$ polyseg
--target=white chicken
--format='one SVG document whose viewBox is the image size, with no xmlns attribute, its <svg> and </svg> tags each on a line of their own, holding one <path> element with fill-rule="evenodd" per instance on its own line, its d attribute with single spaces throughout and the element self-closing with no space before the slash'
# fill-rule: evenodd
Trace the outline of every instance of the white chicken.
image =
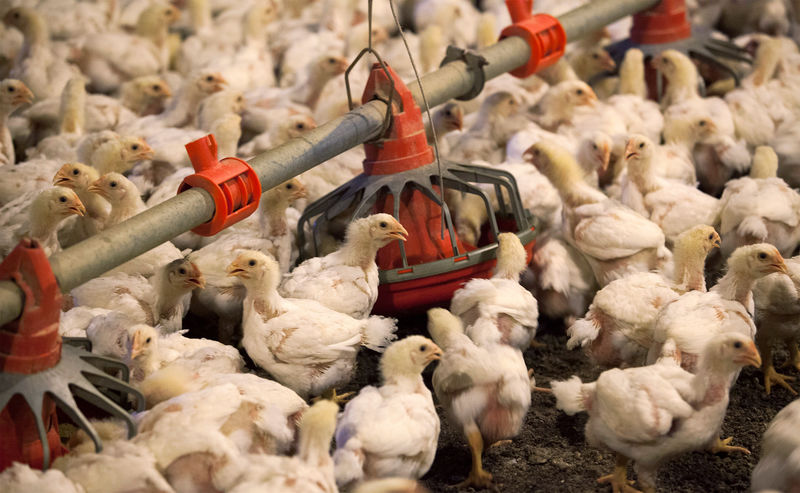
<svg viewBox="0 0 800 493">
<path fill-rule="evenodd" d="M 187 311 L 192 289 L 204 287 L 205 282 L 202 274 L 192 262 L 182 259 L 176 259 L 158 268 L 150 279 L 121 273 L 95 278 L 71 290 L 72 302 L 77 306 L 83 305 L 98 308 L 104 308 L 122 312 L 135 321 L 153 326 L 158 324 L 167 332 L 173 332 L 181 329 L 183 317 Z"/>
<path fill-rule="evenodd" d="M 534 337 L 538 326 L 538 306 L 537 301 L 530 292 L 519 284 L 520 274 L 526 270 L 528 262 L 527 252 L 515 233 L 501 233 L 498 237 L 497 263 L 493 277 L 489 279 L 473 278 L 466 283 L 453 294 L 450 307 L 451 312 L 460 318 L 466 328 L 466 334 L 479 345 L 500 343 L 507 344 L 522 350 L 527 349 Z"/>
<path fill-rule="evenodd" d="M 653 343 L 648 354 L 648 362 L 653 362 L 660 356 L 665 345 L 674 345 L 678 353 L 676 359 L 685 370 L 696 372 L 698 358 L 708 340 L 720 333 L 738 333 L 753 339 L 756 334 L 756 327 L 752 319 L 753 309 L 752 288 L 758 279 L 775 272 L 786 273 L 787 269 L 784 260 L 773 246 L 768 244 L 756 244 L 738 248 L 727 261 L 728 271 L 709 292 L 694 291 L 687 293 L 665 306 L 659 314 L 654 326 Z M 770 366 L 764 368 L 765 382 L 781 380 Z M 704 329 L 698 332 L 697 326 Z"/>
<path fill-rule="evenodd" d="M 427 365 L 443 356 L 441 349 L 429 339 L 415 335 L 399 340 L 388 347 L 382 356 L 380 366 L 383 383 L 380 387 L 368 386 L 362 388 L 357 396 L 347 403 L 338 423 L 335 436 L 337 447 L 333 455 L 337 485 L 341 488 L 369 479 L 397 476 L 419 478 L 429 470 L 435 456 L 440 428 L 439 418 L 435 410 L 431 393 L 424 384 L 421 374 Z"/>
<path fill-rule="evenodd" d="M 721 198 L 721 217 L 722 253 L 726 256 L 736 248 L 743 245 L 762 242 L 774 244 L 783 255 L 791 256 L 800 241 L 800 193 L 790 188 L 782 179 L 777 177 L 778 161 L 777 155 L 770 147 L 762 146 L 756 149 L 749 177 L 744 177 L 727 182 Z"/>
<path fill-rule="evenodd" d="M 607 198 L 603 193 L 584 182 L 580 168 L 570 154 L 563 149 L 547 142 L 538 142 L 525 155 L 557 188 L 564 204 L 564 220 L 563 227 L 565 239 L 572 244 L 583 254 L 590 265 L 600 286 L 631 272 L 646 271 L 661 267 L 671 255 L 664 245 L 665 235 L 658 226 L 630 209 Z"/>
<path fill-rule="evenodd" d="M 776 382 L 794 394 L 798 393 L 787 383 L 793 378 L 766 369 L 772 366 L 772 347 L 775 342 L 784 342 L 789 352 L 789 359 L 785 366 L 792 366 L 800 370 L 800 355 L 797 344 L 800 339 L 800 255 L 786 260 L 787 272 L 770 274 L 757 281 L 753 289 L 755 308 L 755 321 L 758 328 L 756 341 L 762 354 L 766 373 L 773 373 Z M 771 384 L 770 379 L 765 379 L 766 393 L 770 393 Z"/>
<path fill-rule="evenodd" d="M 247 251 L 240 254 L 229 266 L 227 275 L 239 277 L 247 290 L 243 305 L 243 334 L 242 345 L 255 363 L 266 370 L 277 380 L 302 396 L 317 395 L 348 382 L 354 372 L 356 352 L 362 344 L 379 351 L 394 338 L 395 320 L 376 317 L 359 320 L 330 309 L 314 300 L 283 298 L 277 291 L 281 273 L 276 261 L 260 252 Z"/>
<path fill-rule="evenodd" d="M 569 337 L 567 348 L 583 347 L 594 362 L 605 367 L 642 365 L 652 344 L 653 328 L 661 308 L 678 297 L 683 292 L 692 290 L 705 291 L 704 266 L 707 255 L 714 248 L 719 246 L 719 236 L 713 227 L 701 225 L 695 227 L 680 235 L 675 246 L 673 276 L 669 278 L 660 273 L 635 273 L 613 281 L 598 291 L 586 315 L 572 324 L 567 330 Z"/>
<path fill-rule="evenodd" d="M 110 211 L 110 204 L 100 196 L 89 191 L 89 186 L 100 177 L 96 169 L 81 163 L 68 163 L 63 165 L 53 179 L 53 185 L 66 187 L 74 190 L 87 210 L 83 216 L 78 216 L 69 229 L 65 226 L 59 232 L 59 239 L 63 246 L 69 246 L 93 235 L 100 231 Z"/>
<path fill-rule="evenodd" d="M 493 476 L 482 468 L 481 456 L 484 449 L 496 442 L 516 436 L 519 432 L 530 404 L 533 384 L 520 351 L 503 343 L 475 343 L 465 334 L 460 320 L 445 309 L 435 308 L 428 311 L 428 331 L 444 353 L 433 374 L 433 386 L 435 393 L 453 424 L 462 430 L 468 441 L 472 457 L 472 465 L 468 478 L 458 486 L 489 487 Z"/>
<path fill-rule="evenodd" d="M 390 214 L 381 213 L 358 219 L 348 225 L 344 244 L 336 251 L 324 257 L 314 257 L 303 262 L 286 275 L 279 288 L 280 295 L 284 297 L 314 300 L 331 309 L 358 319 L 362 319 L 368 317 L 377 299 L 378 293 L 378 268 L 375 262 L 375 257 L 379 249 L 395 240 L 406 241 L 409 232 Z"/>
<path fill-rule="evenodd" d="M 678 235 L 694 226 L 703 224 L 715 226 L 719 222 L 720 208 L 720 201 L 692 186 L 658 177 L 655 172 L 655 145 L 647 136 L 634 134 L 628 141 L 625 150 L 625 160 L 627 164 L 627 179 L 622 188 L 621 202 L 660 226 L 670 244 L 674 243 Z"/>
<path fill-rule="evenodd" d="M 668 355 L 654 365 L 637 368 L 613 369 L 603 372 L 595 382 L 585 384 L 576 376 L 566 381 L 551 383 L 557 402 L 557 407 L 570 415 L 583 411 L 590 415 L 585 430 L 587 442 L 591 445 L 610 449 L 616 453 L 616 464 L 613 473 L 598 479 L 600 483 L 610 483 L 614 491 L 631 491 L 627 477 L 627 464 L 630 459 L 635 462 L 638 479 L 645 491 L 655 491 L 657 470 L 660 465 L 678 455 L 705 447 L 714 442 L 726 412 L 729 400 L 729 382 L 742 367 L 747 365 L 760 366 L 761 360 L 755 345 L 749 337 L 734 333 L 724 333 L 711 338 L 702 349 L 696 375 L 683 370 Z"/>
<path fill-rule="evenodd" d="M 11 113 L 15 111 L 20 105 L 31 103 L 34 97 L 33 93 L 27 87 L 23 82 L 15 79 L 5 79 L 0 84 L 0 166 L 9 164 L 13 165 L 16 161 L 14 145 L 10 131 L 8 127 L 8 119 Z"/>
<path fill-rule="evenodd" d="M 783 408 L 772 420 L 763 437 L 760 460 L 752 471 L 751 486 L 751 491 L 755 492 L 776 491 L 794 491 L 800 484 L 800 462 L 798 462 L 798 451 L 800 447 L 798 440 L 797 428 L 800 423 L 800 400 L 795 400 Z"/>
<path fill-rule="evenodd" d="M 42 493 L 85 493 L 85 489 L 71 481 L 60 471 L 56 469 L 50 469 L 45 472 L 29 467 L 28 465 L 16 462 L 0 473 L 0 488 L 7 493 L 26 493 L 32 490 Z"/>
<path fill-rule="evenodd" d="M 334 465 L 329 453 L 330 443 L 336 429 L 338 406 L 331 401 L 321 400 L 303 412 L 299 425 L 297 454 L 291 457 L 284 457 L 272 455 L 264 455 L 252 456 L 248 469 L 229 493 L 256 493 L 264 491 L 287 493 L 295 491 L 333 493 L 337 492 L 334 474 Z"/>
<path fill-rule="evenodd" d="M 3 206 L 0 211 L 0 257 L 6 257 L 23 237 L 29 237 L 38 241 L 48 256 L 60 250 L 60 245 L 58 241 L 58 227 L 65 219 L 73 215 L 83 216 L 86 210 L 75 192 L 68 188 L 56 186 L 35 194 L 35 198 L 31 201 L 31 194 L 25 194 Z"/>
</svg>

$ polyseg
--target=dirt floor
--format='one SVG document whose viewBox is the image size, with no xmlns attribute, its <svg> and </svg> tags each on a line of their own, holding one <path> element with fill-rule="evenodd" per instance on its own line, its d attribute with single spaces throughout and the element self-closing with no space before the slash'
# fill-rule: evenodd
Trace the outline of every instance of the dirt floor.
<svg viewBox="0 0 800 493">
<path fill-rule="evenodd" d="M 555 409 L 552 395 L 534 392 L 530 410 L 521 433 L 509 444 L 489 449 L 484 455 L 484 467 L 494 475 L 497 492 L 565 492 L 610 491 L 610 486 L 596 484 L 597 477 L 611 472 L 614 460 L 611 453 L 591 448 L 584 442 L 583 429 L 587 418 L 585 413 L 570 417 Z M 753 453 L 728 455 L 696 452 L 681 457 L 665 465 L 659 472 L 658 491 L 680 492 L 749 491 L 750 473 L 758 460 L 761 438 L 769 422 L 780 409 L 793 399 L 784 388 L 773 389 L 771 397 L 764 394 L 760 371 L 749 366 L 741 374 L 731 393 L 731 402 L 723 426 L 723 437 L 734 436 L 732 444 L 748 448 Z M 525 354 L 526 365 L 535 370 L 537 385 L 548 387 L 551 380 L 565 379 L 574 374 L 586 381 L 595 380 L 599 373 L 581 352 L 566 350 L 563 324 L 544 322 L 536 339 L 546 345 L 542 348 L 528 350 Z M 463 480 L 468 472 L 470 463 L 469 450 L 461 433 L 446 421 L 441 412 L 442 424 L 438 450 L 433 466 L 422 482 L 432 491 L 455 491 L 450 486 Z M 370 351 L 361 351 L 356 378 L 346 390 L 357 390 L 364 385 L 377 384 L 379 380 L 377 366 L 379 355 Z M 425 318 L 421 317 L 402 320 L 400 336 L 425 332 Z M 776 351 L 776 364 L 781 363 L 786 355 Z M 429 389 L 432 367 L 424 373 Z"/>
</svg>

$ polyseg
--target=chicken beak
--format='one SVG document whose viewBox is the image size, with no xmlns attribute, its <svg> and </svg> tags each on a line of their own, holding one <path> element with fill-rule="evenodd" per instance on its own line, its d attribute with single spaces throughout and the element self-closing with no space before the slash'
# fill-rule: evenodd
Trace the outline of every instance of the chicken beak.
<svg viewBox="0 0 800 493">
<path fill-rule="evenodd" d="M 27 87 L 22 87 L 18 93 L 13 100 L 13 104 L 18 105 L 33 103 L 34 95 Z"/>
<path fill-rule="evenodd" d="M 438 346 L 434 345 L 434 350 L 426 359 L 426 363 L 430 363 L 433 361 L 439 360 L 443 357 L 443 352 Z"/>
<path fill-rule="evenodd" d="M 291 195 L 291 199 L 294 200 L 292 201 L 297 200 L 307 197 L 308 194 L 306 188 L 303 186 L 298 184 L 296 189 L 295 190 Z"/>
<path fill-rule="evenodd" d="M 94 193 L 106 199 L 109 199 L 109 195 L 105 192 L 107 191 L 102 187 L 100 180 L 97 180 L 89 185 L 88 189 L 87 189 L 90 193 Z"/>
<path fill-rule="evenodd" d="M 65 170 L 59 170 L 59 172 L 54 176 L 53 183 L 54 186 L 68 186 L 72 185 L 72 180 L 70 174 Z"/>
<path fill-rule="evenodd" d="M 781 257 L 779 260 L 769 265 L 771 273 L 772 272 L 780 272 L 778 273 L 788 274 L 788 270 L 785 263 Z"/>
<path fill-rule="evenodd" d="M 74 203 L 70 205 L 68 209 L 70 213 L 80 216 L 84 216 L 86 214 L 86 210 L 84 206 L 80 201 L 76 199 Z"/>
<path fill-rule="evenodd" d="M 397 222 L 393 229 L 392 229 L 387 232 L 387 236 L 391 238 L 396 239 L 403 241 L 407 241 L 408 237 L 408 233 L 406 229 L 398 222 Z"/>
<path fill-rule="evenodd" d="M 205 281 L 203 275 L 196 275 L 198 276 L 191 277 L 186 280 L 187 286 L 191 288 L 196 287 L 202 289 L 205 287 Z"/>
<path fill-rule="evenodd" d="M 633 140 L 631 139 L 632 140 L 628 140 L 624 153 L 626 162 L 627 161 L 633 159 L 634 157 L 638 157 L 639 155 L 635 150 L 635 144 Z"/>
<path fill-rule="evenodd" d="M 137 160 L 143 160 L 152 159 L 154 156 L 154 150 L 146 143 L 142 141 L 142 146 L 140 151 L 136 154 Z"/>
<path fill-rule="evenodd" d="M 142 336 L 141 332 L 137 330 L 134 334 L 131 343 L 131 351 L 130 356 L 131 360 L 136 359 L 141 354 L 143 349 Z"/>
<path fill-rule="evenodd" d="M 239 266 L 237 262 L 235 261 L 229 265 L 227 269 L 227 276 L 232 277 L 247 277 L 247 271 Z"/>
<path fill-rule="evenodd" d="M 712 246 L 718 248 L 722 247 L 721 246 L 721 240 L 718 234 L 714 238 Z"/>
<path fill-rule="evenodd" d="M 611 71 L 615 70 L 617 65 L 611 57 L 611 56 L 606 54 L 603 58 L 602 63 L 602 67 L 604 70 Z"/>
<path fill-rule="evenodd" d="M 345 59 L 341 59 L 343 60 L 339 60 L 336 67 L 337 71 L 336 70 L 337 75 L 345 73 L 349 65 L 349 62 Z"/>
<path fill-rule="evenodd" d="M 602 162 L 601 171 L 603 174 L 607 170 L 610 163 L 610 156 L 611 152 L 610 147 L 607 143 L 602 146 Z"/>
<path fill-rule="evenodd" d="M 746 348 L 747 352 L 743 355 L 737 358 L 736 358 L 735 362 L 745 365 L 750 365 L 759 368 L 762 364 L 762 360 L 754 342 L 750 340 L 749 346 Z"/>
<path fill-rule="evenodd" d="M 163 99 L 169 98 L 173 96 L 173 94 L 169 86 L 165 84 L 162 87 L 161 97 L 165 98 Z"/>
<path fill-rule="evenodd" d="M 213 89 L 214 92 L 218 92 L 224 90 L 226 85 L 228 84 L 227 80 L 223 77 L 220 75 L 218 75 L 214 84 Z"/>
</svg>

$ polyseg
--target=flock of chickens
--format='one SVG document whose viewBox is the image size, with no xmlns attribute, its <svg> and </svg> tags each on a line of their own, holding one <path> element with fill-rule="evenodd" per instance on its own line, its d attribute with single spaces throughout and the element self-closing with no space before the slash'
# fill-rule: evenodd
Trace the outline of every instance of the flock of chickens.
<svg viewBox="0 0 800 493">
<path fill-rule="evenodd" d="M 654 492 L 658 465 L 689 450 L 742 451 L 719 436 L 731 388 L 744 365 L 762 368 L 765 388 L 796 393 L 790 376 L 774 370 L 772 352 L 775 343 L 787 345 L 790 366 L 800 370 L 800 256 L 794 257 L 800 237 L 800 111 L 800 49 L 788 35 L 795 31 L 792 4 L 782 0 L 689 2 L 694 22 L 725 25 L 734 42 L 752 53 L 753 65 L 730 62 L 744 77 L 738 87 L 722 77 L 700 90 L 712 69 L 670 49 L 651 59 L 666 82 L 659 102 L 648 100 L 643 52 L 631 48 L 618 67 L 602 46 L 625 36 L 630 18 L 571 46 L 564 60 L 528 79 L 499 76 L 474 100 L 443 105 L 431 117 L 443 157 L 505 169 L 516 176 L 523 204 L 540 220 L 532 261 L 515 234 L 501 233 L 493 278 L 471 280 L 454 294 L 450 307 L 428 310 L 428 334 L 396 339 L 397 320 L 369 315 L 378 297 L 377 250 L 412 235 L 389 214 L 373 214 L 323 236 L 323 254 L 291 268 L 298 255 L 294 229 L 304 206 L 360 173 L 364 150 L 354 149 L 264 193 L 258 213 L 210 238 L 186 233 L 66 293 L 60 326 L 62 336 L 89 337 L 97 354 L 118 357 L 130 367 L 130 382 L 145 395 L 148 410 L 135 416 L 139 434 L 127 441 L 122 422 L 93 421 L 104 447 L 97 453 L 84 431 L 72 434 L 65 454 L 45 473 L 17 463 L 0 474 L 0 491 L 85 492 L 418 491 L 437 451 L 441 421 L 432 397 L 467 441 L 473 461 L 463 487 L 491 487 L 493 477 L 481 464 L 485 448 L 517 436 L 531 405 L 531 391 L 553 392 L 559 410 L 588 413 L 586 441 L 617 453 L 613 473 L 598 479 L 616 491 L 634 491 L 626 467 L 633 460 L 640 488 Z M 371 33 L 366 22 L 367 2 L 340 0 L 188 0 L 169 4 L 157 0 L 9 0 L 0 29 L 0 255 L 6 256 L 24 236 L 35 238 L 51 255 L 171 197 L 192 169 L 183 145 L 213 132 L 222 156 L 252 157 L 349 110 L 342 77 L 350 59 L 369 41 L 406 81 L 414 76 L 388 2 L 375 1 Z M 509 21 L 502 2 L 486 0 L 479 11 L 467 0 L 396 0 L 412 53 L 425 73 L 436 68 L 447 45 L 487 47 Z M 540 313 L 566 322 L 569 348 L 580 348 L 605 371 L 591 384 L 574 377 L 539 389 L 522 356 L 534 341 Z M 752 478 L 753 491 L 791 491 L 800 487 L 800 444 L 792 442 L 800 417 L 796 402 L 780 412 L 765 435 L 762 456 Z M 452 192 L 447 195 L 461 241 L 475 244 L 489 215 L 479 198 Z M 336 393 L 352 379 L 361 346 L 380 353 L 381 386 L 365 386 L 355 395 Z M 182 319 L 190 312 L 218 323 L 218 340 L 189 338 Z M 537 2 L 536 10 L 560 14 L 584 2 Z M 353 87 L 362 87 L 368 72 L 360 65 L 350 75 Z M 431 393 L 421 374 L 435 360 Z"/>
</svg>

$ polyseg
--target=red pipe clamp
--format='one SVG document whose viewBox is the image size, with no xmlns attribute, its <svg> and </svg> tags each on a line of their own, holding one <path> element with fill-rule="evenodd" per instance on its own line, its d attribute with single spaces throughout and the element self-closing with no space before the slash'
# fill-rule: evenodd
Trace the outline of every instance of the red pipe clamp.
<svg viewBox="0 0 800 493">
<path fill-rule="evenodd" d="M 658 44 L 669 43 L 689 38 L 692 34 L 692 28 L 687 16 L 685 0 L 662 0 L 659 4 L 649 9 L 633 15 L 633 24 L 630 31 L 630 39 L 638 45 L 649 44 Z"/>
<path fill-rule="evenodd" d="M 178 193 L 193 187 L 201 188 L 209 192 L 215 202 L 215 213 L 211 220 L 196 227 L 192 231 L 203 236 L 212 236 L 231 225 L 249 216 L 258 208 L 261 192 L 261 185 L 256 173 L 248 163 L 235 157 L 228 157 L 221 160 L 217 159 L 217 143 L 212 133 L 202 138 L 189 143 L 185 146 L 196 173 L 185 178 L 178 189 Z"/>
<path fill-rule="evenodd" d="M 557 18 L 547 14 L 540 14 L 532 15 L 533 0 L 506 0 L 506 4 L 512 19 L 513 24 L 509 25 L 501 32 L 500 39 L 512 36 L 518 36 L 524 39 L 530 48 L 530 56 L 527 63 L 510 72 L 514 76 L 520 78 L 528 77 L 540 69 L 553 65 L 564 54 L 566 43 L 566 33 Z"/>
</svg>

